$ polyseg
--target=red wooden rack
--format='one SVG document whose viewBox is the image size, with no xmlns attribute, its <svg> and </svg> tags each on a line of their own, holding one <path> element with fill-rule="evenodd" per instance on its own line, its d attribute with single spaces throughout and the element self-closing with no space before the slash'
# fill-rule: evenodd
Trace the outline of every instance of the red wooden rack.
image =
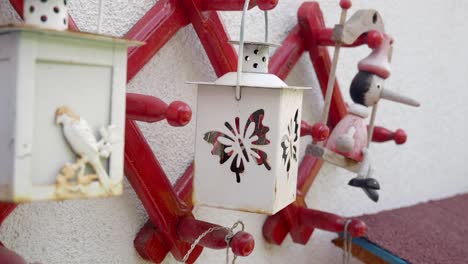
<svg viewBox="0 0 468 264">
<path fill-rule="evenodd" d="M 154 122 L 165 120 L 173 127 L 183 126 L 190 122 L 192 114 L 190 107 L 186 104 L 178 101 L 168 105 L 155 97 L 137 94 L 128 94 L 125 151 L 125 174 L 141 200 L 150 218 L 137 235 L 134 242 L 135 248 L 144 259 L 156 263 L 161 263 L 169 252 L 178 260 L 182 260 L 191 245 L 199 235 L 215 225 L 197 220 L 193 217 L 191 200 L 193 173 L 193 163 L 173 187 L 170 182 L 135 121 Z M 124 37 L 146 42 L 144 46 L 130 49 L 128 55 L 128 82 L 132 79 L 153 56 L 183 27 L 192 24 L 206 52 L 215 72 L 219 76 L 237 70 L 237 55 L 235 49 L 228 42 L 229 38 L 217 11 L 229 11 L 242 10 L 245 0 L 160 0 L 143 16 Z M 326 90 L 331 63 L 330 57 L 326 48 L 335 44 L 332 38 L 333 29 L 325 27 L 323 16 L 318 3 L 314 2 L 306 2 L 300 7 L 298 15 L 298 25 L 294 26 L 287 37 L 271 59 L 269 71 L 283 79 L 287 77 L 304 52 L 308 52 L 323 92 Z M 268 242 L 280 245 L 289 232 L 296 243 L 306 244 L 315 228 L 335 232 L 343 232 L 345 219 L 339 216 L 306 208 L 305 197 L 322 165 L 321 161 L 306 155 L 300 164 L 297 201 L 277 214 L 267 218 L 263 228 L 264 236 Z M 221 249 L 230 246 L 234 254 L 247 257 L 254 249 L 254 238 L 246 232 L 237 232 L 228 246 L 224 239 L 228 231 L 221 230 L 212 233 L 201 240 L 189 258 L 188 263 L 194 263 L 204 248 Z M 330 115 L 329 124 L 332 128 L 347 112 L 338 84 L 336 83 Z M 394 133 L 384 128 L 377 128 L 373 141 L 382 142 L 393 140 L 402 145 L 406 140 L 406 134 L 401 129 Z M 279 0 L 251 0 L 251 8 L 257 6 L 263 10 L 270 10 L 276 7 Z M 355 238 L 365 234 L 366 226 L 362 221 L 353 221 L 350 226 L 350 232 Z M 0 223 L 14 210 L 15 205 L 0 204 Z M 23 9 L 23 0 L 9 0 L 20 16 Z M 301 131 L 303 136 L 311 135 L 311 126 L 303 121 Z M 364 33 L 351 47 L 367 44 L 367 38 Z M 71 17 L 70 30 L 79 30 Z"/>
</svg>

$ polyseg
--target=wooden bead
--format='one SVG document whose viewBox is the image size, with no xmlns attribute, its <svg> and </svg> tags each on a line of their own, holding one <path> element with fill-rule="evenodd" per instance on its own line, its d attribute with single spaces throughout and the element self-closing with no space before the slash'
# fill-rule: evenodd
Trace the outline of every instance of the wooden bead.
<svg viewBox="0 0 468 264">
<path fill-rule="evenodd" d="M 240 230 L 232 239 L 230 245 L 233 253 L 237 256 L 244 256 L 242 257 L 248 256 L 252 253 L 255 246 L 255 242 L 254 238 L 251 234 L 241 231 Z"/>
<path fill-rule="evenodd" d="M 347 9 L 351 8 L 352 4 L 351 0 L 341 0 L 340 3 L 340 7 L 347 10 Z"/>
<path fill-rule="evenodd" d="M 312 128 L 312 136 L 314 140 L 319 142 L 324 141 L 328 138 L 330 134 L 330 130 L 327 125 L 326 125 L 323 123 L 316 123 Z"/>
<path fill-rule="evenodd" d="M 394 141 L 399 145 L 405 144 L 407 140 L 407 135 L 405 131 L 401 129 L 399 129 L 395 132 L 394 137 Z"/>
<path fill-rule="evenodd" d="M 180 101 L 176 101 L 172 103 L 171 103 L 168 108 L 166 114 L 166 118 L 168 122 L 171 126 L 178 127 L 184 126 L 188 124 L 190 122 L 192 115 L 192 111 L 190 107 L 185 103 Z"/>
<path fill-rule="evenodd" d="M 259 8 L 260 9 L 265 11 L 266 10 L 270 10 L 274 9 L 277 5 L 278 4 L 278 0 L 257 0 L 257 4 Z"/>
</svg>

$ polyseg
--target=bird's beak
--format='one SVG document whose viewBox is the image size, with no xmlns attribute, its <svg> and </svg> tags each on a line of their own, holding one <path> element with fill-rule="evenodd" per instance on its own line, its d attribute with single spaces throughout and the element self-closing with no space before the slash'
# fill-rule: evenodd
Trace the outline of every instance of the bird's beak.
<svg viewBox="0 0 468 264">
<path fill-rule="evenodd" d="M 385 99 L 391 101 L 400 103 L 405 104 L 410 106 L 419 107 L 420 105 L 421 104 L 417 101 L 411 98 L 397 93 L 387 89 L 383 89 L 381 94 L 380 97 L 381 99 Z"/>
</svg>

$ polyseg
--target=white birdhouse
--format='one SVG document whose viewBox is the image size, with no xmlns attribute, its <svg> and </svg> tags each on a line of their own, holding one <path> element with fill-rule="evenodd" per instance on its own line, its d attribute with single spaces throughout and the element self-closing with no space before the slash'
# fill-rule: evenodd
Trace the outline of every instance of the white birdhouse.
<svg viewBox="0 0 468 264">
<path fill-rule="evenodd" d="M 299 155 L 299 144 L 303 90 L 309 88 L 299 87 L 290 87 L 278 77 L 268 73 L 269 49 L 270 44 L 259 42 L 243 43 L 241 32 L 238 73 L 234 72 L 228 73 L 213 83 L 198 83 L 198 91 L 194 186 L 193 202 L 196 204 L 245 211 L 268 214 L 274 214 L 294 201 L 296 197 L 296 190 Z"/>
<path fill-rule="evenodd" d="M 102 197 L 117 195 L 122 192 L 126 79 L 127 47 L 139 43 L 102 36 L 64 31 L 44 30 L 33 27 L 16 26 L 0 28 L 0 123 L 0 169 L 0 201 L 24 202 L 39 200 L 59 200 L 79 198 Z"/>
</svg>

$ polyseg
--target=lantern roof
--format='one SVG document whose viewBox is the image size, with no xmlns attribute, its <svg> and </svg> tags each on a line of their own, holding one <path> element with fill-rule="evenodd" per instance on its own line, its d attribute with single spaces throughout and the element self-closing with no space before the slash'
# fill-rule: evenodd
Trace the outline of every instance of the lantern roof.
<svg viewBox="0 0 468 264">
<path fill-rule="evenodd" d="M 277 76 L 273 74 L 265 73 L 255 73 L 243 72 L 239 84 L 242 87 L 251 87 L 271 89 L 301 89 L 299 90 L 313 89 L 310 87 L 305 87 L 289 86 L 282 80 Z M 218 79 L 214 82 L 186 82 L 190 84 L 207 85 L 216 86 L 233 87 L 237 86 L 237 72 L 229 72 Z"/>
</svg>

